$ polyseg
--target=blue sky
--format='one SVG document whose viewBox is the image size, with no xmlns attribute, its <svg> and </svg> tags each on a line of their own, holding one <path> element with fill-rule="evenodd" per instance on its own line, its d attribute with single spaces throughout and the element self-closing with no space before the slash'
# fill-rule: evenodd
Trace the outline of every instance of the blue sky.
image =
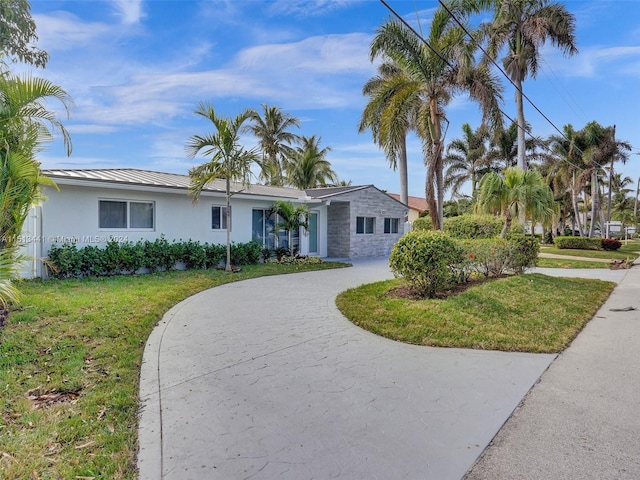
<svg viewBox="0 0 640 480">
<path fill-rule="evenodd" d="M 357 125 L 366 100 L 361 93 L 362 85 L 376 73 L 368 58 L 369 44 L 376 30 L 391 14 L 384 5 L 376 0 L 173 1 L 155 0 L 72 1 L 32 0 L 32 11 L 39 37 L 38 45 L 51 55 L 46 70 L 32 69 L 34 75 L 46 77 L 65 89 L 76 102 L 66 123 L 74 141 L 72 157 L 65 157 L 59 138 L 39 156 L 43 168 L 135 168 L 182 173 L 205 158 L 186 159 L 183 148 L 190 135 L 210 133 L 214 126 L 192 113 L 201 101 L 211 102 L 220 116 L 235 116 L 246 108 L 260 109 L 262 104 L 277 106 L 301 120 L 299 134 L 319 136 L 333 150 L 327 155 L 340 178 L 357 184 L 372 184 L 390 192 L 399 192 L 398 174 L 389 168 L 383 153 L 372 143 L 370 133 L 358 134 Z M 551 47 L 545 47 L 544 62 L 537 78 L 525 81 L 524 91 L 558 128 L 570 122 L 578 129 L 593 119 L 606 126 L 616 124 L 618 138 L 629 141 L 640 153 L 640 0 L 569 0 L 564 3 L 576 18 L 579 55 L 568 59 Z M 461 126 L 465 121 L 476 127 L 479 123 L 478 108 L 464 97 L 455 98 L 445 111 L 450 121 L 447 140 L 461 136 Z M 396 11 L 417 27 L 419 19 L 425 32 L 437 0 L 387 0 Z M 424 171 L 420 143 L 409 139 L 409 194 L 424 197 Z M 554 134 L 556 130 L 527 104 L 524 115 L 538 137 Z M 637 180 L 640 175 L 640 155 L 632 155 L 628 164 L 617 169 Z M 515 118 L 514 94 L 506 81 L 504 111 Z M 250 148 L 256 141 L 249 135 L 242 140 Z"/>
</svg>

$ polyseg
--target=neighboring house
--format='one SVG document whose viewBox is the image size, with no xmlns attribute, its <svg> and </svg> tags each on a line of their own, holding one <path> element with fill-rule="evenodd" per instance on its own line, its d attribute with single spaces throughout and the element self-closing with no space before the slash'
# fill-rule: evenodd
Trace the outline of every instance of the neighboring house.
<svg viewBox="0 0 640 480">
<path fill-rule="evenodd" d="M 60 189 L 45 188 L 46 201 L 31 211 L 23 230 L 24 254 L 31 259 L 25 264 L 22 275 L 28 278 L 43 276 L 42 260 L 54 243 L 75 242 L 79 248 L 88 245 L 104 246 L 110 238 L 123 241 L 153 240 L 163 235 L 169 240 L 191 240 L 213 244 L 226 244 L 225 180 L 215 181 L 203 191 L 198 202 L 194 204 L 188 193 L 190 178 L 186 175 L 131 169 L 89 169 L 85 170 L 44 170 L 43 175 L 54 180 Z M 355 191 L 338 198 L 331 209 L 334 199 L 312 194 L 326 189 L 305 192 L 297 189 L 232 183 L 230 235 L 233 242 L 259 241 L 266 248 L 285 246 L 289 239 L 285 231 L 275 232 L 276 219 L 269 216 L 269 211 L 276 200 L 289 201 L 296 205 L 306 204 L 310 210 L 309 229 L 294 233 L 294 245 L 303 255 L 351 257 L 385 255 L 398 237 L 395 221 L 384 219 L 403 218 L 405 207 L 371 186 L 347 188 Z M 349 206 L 354 216 L 346 215 L 337 208 L 340 203 Z M 338 224 L 343 231 L 338 243 L 335 229 Z M 387 198 L 387 202 L 381 201 L 380 194 Z"/>
<path fill-rule="evenodd" d="M 360 186 L 334 187 L 305 190 L 307 194 L 312 198 L 321 200 L 327 204 L 327 252 L 330 257 L 359 257 L 384 256 L 389 254 L 393 245 L 405 232 L 404 219 L 407 213 L 407 207 L 400 202 L 393 199 L 373 185 Z"/>
<path fill-rule="evenodd" d="M 408 221 L 412 223 L 424 213 L 428 211 L 428 208 L 426 198 L 417 197 L 413 196 L 408 196 L 408 204 L 409 210 L 408 217 Z M 389 193 L 388 195 L 395 199 L 395 200 L 400 201 L 400 195 L 398 194 Z"/>
</svg>

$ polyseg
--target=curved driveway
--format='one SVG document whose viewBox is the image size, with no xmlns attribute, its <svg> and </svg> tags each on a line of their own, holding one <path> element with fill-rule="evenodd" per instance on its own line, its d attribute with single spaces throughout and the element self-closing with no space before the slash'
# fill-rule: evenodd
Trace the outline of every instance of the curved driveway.
<svg viewBox="0 0 640 480">
<path fill-rule="evenodd" d="M 154 330 L 146 346 L 141 376 L 140 448 L 138 462 L 141 479 L 219 479 L 224 480 L 247 479 L 461 479 L 555 356 L 412 346 L 377 337 L 349 323 L 335 307 L 335 296 L 347 288 L 392 277 L 385 259 L 358 262 L 351 268 L 261 278 L 225 285 L 197 294 L 172 308 Z"/>
</svg>

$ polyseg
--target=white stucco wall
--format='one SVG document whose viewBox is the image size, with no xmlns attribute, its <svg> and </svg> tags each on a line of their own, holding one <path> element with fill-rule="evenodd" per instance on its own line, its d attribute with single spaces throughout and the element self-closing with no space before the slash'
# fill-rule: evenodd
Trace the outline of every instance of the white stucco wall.
<svg viewBox="0 0 640 480">
<path fill-rule="evenodd" d="M 47 188 L 44 192 L 47 198 L 37 216 L 25 224 L 23 236 L 30 238 L 23 252 L 30 258 L 23 268 L 23 276 L 27 278 L 41 276 L 41 261 L 32 261 L 46 256 L 52 244 L 74 240 L 79 248 L 89 245 L 104 246 L 111 236 L 121 241 L 154 240 L 163 234 L 169 240 L 192 240 L 217 244 L 226 244 L 226 231 L 211 229 L 211 209 L 213 205 L 226 206 L 224 194 L 204 193 L 196 205 L 184 190 L 150 187 L 103 185 L 93 186 L 58 183 L 60 192 Z M 154 230 L 126 229 L 99 229 L 99 200 L 120 200 L 154 202 Z M 276 198 L 253 197 L 249 195 L 235 195 L 231 201 L 231 240 L 236 243 L 252 241 L 252 209 L 270 209 Z M 327 256 L 327 207 L 318 203 L 311 203 L 310 210 L 318 214 L 318 256 Z M 300 254 L 309 254 L 309 235 L 302 234 L 300 238 Z M 36 225 L 42 229 L 38 232 L 32 232 Z"/>
</svg>

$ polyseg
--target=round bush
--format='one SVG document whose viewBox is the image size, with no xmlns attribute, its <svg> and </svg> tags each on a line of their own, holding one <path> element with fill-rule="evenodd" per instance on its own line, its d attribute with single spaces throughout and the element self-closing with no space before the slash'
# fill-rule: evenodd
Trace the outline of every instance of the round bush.
<svg viewBox="0 0 640 480">
<path fill-rule="evenodd" d="M 394 246 L 390 256 L 389 265 L 395 276 L 404 278 L 415 291 L 419 295 L 430 298 L 434 297 L 437 290 L 447 287 L 453 280 L 451 266 L 460 263 L 462 259 L 462 248 L 446 234 L 440 231 L 431 231 L 417 230 L 405 234 Z"/>
</svg>

